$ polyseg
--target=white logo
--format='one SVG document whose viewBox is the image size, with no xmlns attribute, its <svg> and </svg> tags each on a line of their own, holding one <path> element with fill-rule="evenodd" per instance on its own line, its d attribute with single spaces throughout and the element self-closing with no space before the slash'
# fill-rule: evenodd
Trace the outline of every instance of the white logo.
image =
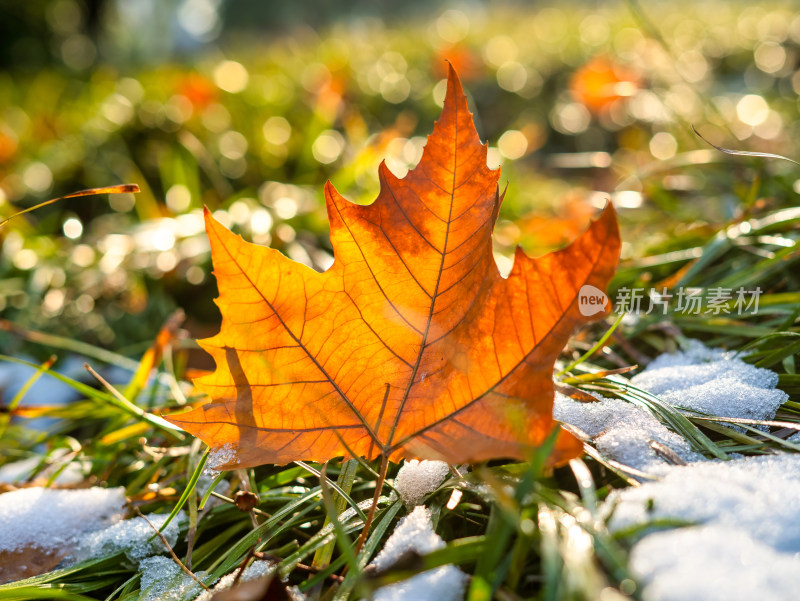
<svg viewBox="0 0 800 601">
<path fill-rule="evenodd" d="M 607 295 L 601 290 L 588 284 L 581 287 L 578 298 L 578 304 L 580 313 L 585 317 L 589 317 L 604 311 L 606 306 L 609 301 Z"/>
</svg>

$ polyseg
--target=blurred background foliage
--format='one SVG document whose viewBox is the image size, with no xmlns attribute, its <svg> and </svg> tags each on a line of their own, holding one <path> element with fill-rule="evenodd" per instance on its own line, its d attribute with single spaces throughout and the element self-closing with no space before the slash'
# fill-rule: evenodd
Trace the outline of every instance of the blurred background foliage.
<svg viewBox="0 0 800 601">
<path fill-rule="evenodd" d="M 746 150 L 778 153 L 799 159 L 800 16 L 797 3 L 709 1 L 636 4 L 632 2 L 391 2 L 387 1 L 259 2 L 240 0 L 30 0 L 2 2 L 0 25 L 0 219 L 45 200 L 83 188 L 137 182 L 142 193 L 65 200 L 16 219 L 0 230 L 0 316 L 20 326 L 78 339 L 129 354 L 147 347 L 175 307 L 186 310 L 190 334 L 200 336 L 216 331 L 215 289 L 202 222 L 203 204 L 245 238 L 280 249 L 292 258 L 324 270 L 332 261 L 321 187 L 328 178 L 354 202 L 370 202 L 378 190 L 377 166 L 381 159 L 400 177 L 416 162 L 442 104 L 446 58 L 456 66 L 467 89 L 481 136 L 489 142 L 489 163 L 501 166 L 509 188 L 496 230 L 497 262 L 506 270 L 515 244 L 536 255 L 569 242 L 609 198 L 620 211 L 626 261 L 702 243 L 720 229 L 766 211 L 796 204 L 800 171 L 788 162 L 732 159 L 712 149 L 691 131 L 692 123 L 714 143 Z M 25 342 L 9 335 L 0 342 L 9 355 Z M 771 244 L 794 246 L 797 235 L 790 232 Z"/>
</svg>

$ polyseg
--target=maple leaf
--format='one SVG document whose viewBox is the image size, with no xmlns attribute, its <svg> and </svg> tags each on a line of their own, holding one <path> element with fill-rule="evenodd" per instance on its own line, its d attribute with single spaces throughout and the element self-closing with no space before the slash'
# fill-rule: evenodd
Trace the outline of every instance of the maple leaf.
<svg viewBox="0 0 800 601">
<path fill-rule="evenodd" d="M 569 86 L 573 96 L 594 113 L 600 113 L 614 102 L 620 99 L 632 96 L 640 86 L 639 77 L 632 71 L 612 62 L 608 57 L 597 56 L 575 72 L 570 81 Z"/>
<path fill-rule="evenodd" d="M 216 449 L 230 444 L 238 453 L 223 469 L 300 460 L 324 461 L 339 456 L 443 459 L 455 464 L 499 457 L 523 458 L 558 427 L 552 418 L 554 362 L 575 326 L 603 316 L 583 317 L 578 308 L 578 292 L 584 284 L 604 289 L 616 268 L 620 245 L 616 217 L 611 205 L 567 248 L 533 259 L 518 248 L 510 274 L 503 279 L 493 258 L 491 235 L 502 197 L 497 186 L 501 171 L 487 168 L 487 147 L 480 142 L 459 79 L 451 67 L 444 107 L 417 166 L 400 180 L 382 163 L 379 168 L 380 194 L 374 203 L 364 206 L 346 201 L 328 181 L 325 191 L 335 262 L 322 274 L 282 256 L 277 250 L 245 242 L 220 224 L 206 210 L 206 224 L 218 286 L 222 324 L 220 334 L 199 342 L 216 360 L 216 371 L 194 382 L 215 401 L 168 419 Z M 562 430 L 551 458 L 555 464 L 580 454 L 581 444 Z"/>
</svg>

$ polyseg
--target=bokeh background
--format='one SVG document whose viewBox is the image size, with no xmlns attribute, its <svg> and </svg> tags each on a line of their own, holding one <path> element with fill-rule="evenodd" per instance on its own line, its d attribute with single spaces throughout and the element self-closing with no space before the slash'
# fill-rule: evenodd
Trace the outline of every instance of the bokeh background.
<svg viewBox="0 0 800 601">
<path fill-rule="evenodd" d="M 332 261 L 321 187 L 328 179 L 355 202 L 370 202 L 378 191 L 377 166 L 382 158 L 398 176 L 415 164 L 442 104 L 447 59 L 456 66 L 467 90 L 481 137 L 489 142 L 489 163 L 502 166 L 509 188 L 496 230 L 496 256 L 503 269 L 517 243 L 534 255 L 562 245 L 577 235 L 608 198 L 619 208 L 626 262 L 689 247 L 726 225 L 767 210 L 797 204 L 800 169 L 787 162 L 731 158 L 711 148 L 691 131 L 692 124 L 714 143 L 743 150 L 778 153 L 799 160 L 800 5 L 792 2 L 485 2 L 387 1 L 261 2 L 241 0 L 30 0 L 0 2 L 0 219 L 45 200 L 84 188 L 136 182 L 142 193 L 67 199 L 13 220 L 0 230 L 0 316 L 23 329 L 44 331 L 130 354 L 146 349 L 169 314 L 180 306 L 186 311 L 189 334 L 202 337 L 217 328 L 216 294 L 202 222 L 202 205 L 249 240 L 272 245 L 297 260 L 324 270 Z M 0 333 L 4 353 L 42 354 L 21 337 Z"/>
</svg>

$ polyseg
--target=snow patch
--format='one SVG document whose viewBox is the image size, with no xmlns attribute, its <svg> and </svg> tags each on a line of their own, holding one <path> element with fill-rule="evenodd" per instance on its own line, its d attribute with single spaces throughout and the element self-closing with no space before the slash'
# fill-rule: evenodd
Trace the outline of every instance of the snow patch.
<svg viewBox="0 0 800 601">
<path fill-rule="evenodd" d="M 707 363 L 735 358 L 739 354 L 719 348 L 710 348 L 705 346 L 701 341 L 693 339 L 688 339 L 684 349 L 671 353 L 663 353 L 648 365 L 654 369 L 665 367 L 677 367 Z"/>
<path fill-rule="evenodd" d="M 589 436 L 593 438 L 615 424 L 626 421 L 642 413 L 646 413 L 640 408 L 628 402 L 613 398 L 602 398 L 596 402 L 583 402 L 575 401 L 563 394 L 556 392 L 553 412 L 554 418 L 559 421 L 570 424 L 577 427 Z"/>
<path fill-rule="evenodd" d="M 467 575 L 453 565 L 446 565 L 414 576 L 404 581 L 381 587 L 374 593 L 373 601 L 455 601 L 463 598 Z M 405 554 L 412 551 L 422 555 L 444 547 L 445 543 L 433 530 L 430 513 L 424 506 L 418 506 L 407 516 L 401 520 L 372 564 L 380 572 L 389 568 Z"/>
<path fill-rule="evenodd" d="M 57 548 L 74 545 L 81 535 L 99 530 L 121 519 L 121 510 L 125 502 L 124 487 L 107 489 L 96 487 L 85 489 L 59 490 L 31 487 L 0 494 L 0 551 L 15 551 L 26 547 L 47 548 Z"/>
<path fill-rule="evenodd" d="M 607 499 L 605 507 L 612 512 L 609 528 L 615 531 L 632 526 L 645 524 L 655 519 L 671 518 L 700 523 L 712 523 L 742 531 L 780 551 L 800 553 L 800 517 L 795 506 L 788 500 L 800 498 L 800 454 L 786 454 L 752 457 L 725 462 L 713 461 L 673 467 L 661 480 L 614 492 Z"/>
<path fill-rule="evenodd" d="M 696 524 L 675 530 L 646 534 L 633 548 L 631 559 L 634 572 L 646 585 L 644 597 L 650 601 L 728 599 L 737 598 L 784 599 L 787 591 L 797 589 L 800 579 L 800 518 L 791 500 L 800 498 L 800 454 L 782 454 L 745 458 L 727 462 L 711 461 L 669 468 L 662 480 L 611 493 L 601 509 L 609 519 L 609 529 L 614 532 L 637 526 L 645 526 L 654 520 L 674 519 Z"/>
<path fill-rule="evenodd" d="M 167 519 L 169 514 L 147 514 L 147 518 L 153 526 L 141 517 L 137 517 L 117 523 L 105 529 L 88 534 L 79 540 L 78 547 L 73 555 L 72 560 L 77 561 L 112 555 L 123 551 L 130 561 L 136 562 L 150 556 L 169 552 L 162 540 L 155 533 L 154 527 L 160 530 Z M 162 534 L 172 548 L 176 544 L 181 524 L 186 518 L 181 511 L 176 518 L 163 530 Z"/>
<path fill-rule="evenodd" d="M 200 584 L 187 574 L 175 563 L 173 559 L 162 556 L 154 556 L 142 560 L 139 564 L 139 569 L 141 573 L 139 601 L 176 601 L 181 599 L 193 590 L 202 591 Z M 198 579 L 202 579 L 203 573 L 196 574 Z"/>
<path fill-rule="evenodd" d="M 216 472 L 212 472 L 206 468 L 201 474 L 196 484 L 196 488 L 200 497 L 204 497 L 211 487 L 217 474 Z M 218 493 L 223 495 L 227 493 L 230 487 L 230 483 L 226 479 L 221 479 L 214 487 L 214 492 Z M 211 508 L 223 503 L 223 501 L 213 495 L 208 496 L 204 508 Z M 214 474 L 213 478 L 211 474 Z"/>
<path fill-rule="evenodd" d="M 731 377 L 725 377 L 664 394 L 662 399 L 673 405 L 712 415 L 759 420 L 772 420 L 780 406 L 788 399 L 788 394 L 776 388 L 760 388 Z"/>
<path fill-rule="evenodd" d="M 239 582 L 245 582 L 266 576 L 275 570 L 275 564 L 267 561 L 254 561 L 251 565 L 247 566 L 239 579 Z M 203 591 L 194 601 L 210 601 L 215 593 L 231 588 L 241 568 L 237 568 L 236 570 L 222 577 L 212 589 L 207 591 Z"/>
<path fill-rule="evenodd" d="M 31 487 L 0 494 L 0 552 L 12 552 L 30 548 L 46 550 L 63 549 L 69 553 L 60 565 L 65 566 L 86 560 L 114 555 L 121 552 L 142 571 L 142 599 L 149 601 L 181 598 L 189 585 L 179 578 L 187 579 L 197 586 L 172 560 L 158 555 L 169 552 L 160 537 L 156 536 L 153 527 L 160 529 L 168 518 L 168 514 L 150 514 L 146 516 L 153 526 L 141 517 L 122 521 L 125 499 L 124 488 L 99 488 L 59 490 Z M 170 547 L 176 544 L 181 526 L 186 522 L 185 513 L 180 512 L 162 533 Z"/>
<path fill-rule="evenodd" d="M 618 421 L 595 438 L 596 447 L 602 454 L 628 466 L 645 471 L 657 472 L 666 461 L 651 447 L 651 442 L 656 442 L 669 448 L 687 463 L 704 459 L 701 454 L 694 452 L 688 442 L 681 436 L 670 430 L 645 409 L 637 408 L 624 420 Z"/>
<path fill-rule="evenodd" d="M 412 507 L 420 504 L 427 495 L 437 489 L 446 478 L 449 473 L 449 467 L 447 463 L 441 461 L 419 460 L 414 459 L 404 463 L 397 475 L 394 483 L 396 488 L 407 507 Z"/>
<path fill-rule="evenodd" d="M 580 429 L 593 439 L 599 451 L 605 456 L 635 469 L 647 472 L 657 472 L 666 465 L 665 460 L 656 453 L 650 445 L 652 440 L 667 447 L 688 463 L 701 460 L 702 456 L 694 452 L 684 438 L 670 430 L 645 409 L 619 399 L 605 398 L 596 402 L 579 402 L 556 392 L 553 413 L 555 419 L 572 425 Z"/>
<path fill-rule="evenodd" d="M 707 347 L 695 340 L 690 340 L 685 350 L 659 356 L 641 373 L 631 379 L 631 383 L 677 408 L 691 410 L 716 416 L 760 420 L 773 420 L 777 410 L 788 398 L 787 393 L 775 388 L 779 376 L 772 371 L 747 364 L 733 352 Z M 651 473 L 661 473 L 669 464 L 651 448 L 651 441 L 664 445 L 688 463 L 704 459 L 702 455 L 693 451 L 685 439 L 667 428 L 646 409 L 619 399 L 602 398 L 596 403 L 577 402 L 562 394 L 555 394 L 553 414 L 555 419 L 575 426 L 594 439 L 597 448 L 604 456 L 636 469 Z"/>
<path fill-rule="evenodd" d="M 210 451 L 204 471 L 206 475 L 216 476 L 219 471 L 222 471 L 223 466 L 238 461 L 238 455 L 235 446 L 229 443 Z"/>
<path fill-rule="evenodd" d="M 777 410 L 788 398 L 787 393 L 775 388 L 778 382 L 778 375 L 770 370 L 750 365 L 731 352 L 707 348 L 697 341 L 691 340 L 686 351 L 660 355 L 641 373 L 631 379 L 632 384 L 662 398 L 671 405 L 717 416 L 763 420 L 773 420 Z"/>
<path fill-rule="evenodd" d="M 757 599 L 761 601 L 784 601 L 800 588 L 800 557 L 779 552 L 740 531 L 717 526 L 702 526 L 656 533 L 648 536 L 635 546 L 630 558 L 630 569 L 640 577 L 645 586 L 645 598 L 649 601 L 730 601 L 736 599 Z"/>
</svg>

